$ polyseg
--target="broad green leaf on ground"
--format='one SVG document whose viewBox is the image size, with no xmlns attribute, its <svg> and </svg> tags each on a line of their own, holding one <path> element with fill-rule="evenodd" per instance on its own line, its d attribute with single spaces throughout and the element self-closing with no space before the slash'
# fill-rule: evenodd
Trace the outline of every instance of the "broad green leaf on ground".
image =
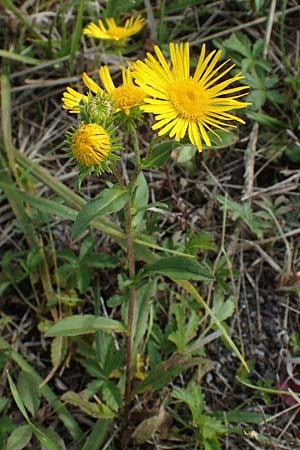
<svg viewBox="0 0 300 450">
<path fill-rule="evenodd" d="M 45 335 L 45 337 L 63 336 L 76 336 L 86 334 L 93 333 L 99 330 L 110 332 L 114 331 L 117 332 L 121 332 L 125 333 L 126 329 L 122 323 L 118 321 L 105 317 L 100 317 L 88 314 L 86 315 L 76 315 L 65 318 L 55 324 L 51 327 L 49 329 Z"/>
<path fill-rule="evenodd" d="M 17 387 L 23 402 L 25 406 L 32 416 L 35 416 L 39 408 L 40 404 L 40 397 L 39 399 L 40 394 L 38 386 L 34 377 L 29 373 L 22 370 L 19 374 L 17 382 Z"/>
<path fill-rule="evenodd" d="M 5 450 L 21 450 L 25 448 L 30 441 L 32 437 L 32 431 L 29 425 L 22 425 L 17 427 L 11 434 L 8 438 Z"/>
<path fill-rule="evenodd" d="M 179 256 L 173 256 L 171 257 L 167 257 L 161 258 L 155 262 L 145 265 L 144 269 L 146 273 L 158 273 L 170 277 L 174 279 L 185 280 L 213 281 L 215 279 L 212 273 L 195 261 L 191 259 Z"/>
<path fill-rule="evenodd" d="M 104 189 L 97 198 L 93 199 L 85 205 L 83 207 L 79 212 L 74 224 L 72 234 L 72 238 L 75 239 L 83 232 L 84 232 L 91 221 L 97 217 L 101 215 L 110 214 L 118 211 L 123 208 L 130 198 L 130 193 L 128 189 L 124 187 L 118 185 L 114 185 L 113 187 Z"/>
</svg>

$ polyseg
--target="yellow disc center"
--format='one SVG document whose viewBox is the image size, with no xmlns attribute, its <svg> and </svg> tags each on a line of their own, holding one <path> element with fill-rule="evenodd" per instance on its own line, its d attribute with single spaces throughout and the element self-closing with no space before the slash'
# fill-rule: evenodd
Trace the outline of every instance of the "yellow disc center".
<svg viewBox="0 0 300 450">
<path fill-rule="evenodd" d="M 116 108 L 127 110 L 132 107 L 138 105 L 142 103 L 145 96 L 144 92 L 138 87 L 133 85 L 127 85 L 125 86 L 121 86 L 114 89 L 111 93 L 112 98 L 115 102 Z"/>
<path fill-rule="evenodd" d="M 210 108 L 209 97 L 205 88 L 201 84 L 192 79 L 186 80 L 177 80 L 172 83 L 169 90 L 170 101 L 174 108 L 178 113 L 178 115 L 182 118 L 193 121 L 201 121 L 206 115 Z"/>
<path fill-rule="evenodd" d="M 122 27 L 117 26 L 115 27 L 107 30 L 107 34 L 112 38 L 117 40 L 126 38 L 128 35 L 127 31 L 126 29 Z"/>
</svg>

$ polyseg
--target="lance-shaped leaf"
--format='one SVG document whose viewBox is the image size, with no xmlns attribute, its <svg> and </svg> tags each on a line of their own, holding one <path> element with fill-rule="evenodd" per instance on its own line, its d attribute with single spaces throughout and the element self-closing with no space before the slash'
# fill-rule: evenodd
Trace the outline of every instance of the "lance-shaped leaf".
<svg viewBox="0 0 300 450">
<path fill-rule="evenodd" d="M 92 200 L 84 206 L 79 212 L 74 224 L 72 234 L 72 238 L 75 239 L 83 232 L 84 232 L 91 221 L 97 217 L 101 215 L 110 214 L 118 211 L 123 208 L 130 198 L 130 193 L 126 187 L 122 187 L 118 185 L 114 185 L 113 187 L 104 189 L 98 197 Z"/>
<path fill-rule="evenodd" d="M 159 273 L 166 276 L 170 277 L 174 279 L 185 280 L 192 280 L 213 281 L 215 278 L 212 273 L 198 263 L 194 260 L 181 256 L 174 256 L 170 257 L 160 258 L 159 260 L 144 266 L 145 273 Z"/>
<path fill-rule="evenodd" d="M 88 314 L 86 315 L 76 315 L 65 318 L 55 324 L 51 327 L 49 329 L 45 335 L 45 337 L 66 336 L 76 336 L 86 334 L 93 333 L 99 330 L 107 332 L 126 332 L 126 329 L 122 323 L 118 321 L 105 317 L 100 317 Z"/>
<path fill-rule="evenodd" d="M 167 160 L 170 157 L 172 150 L 179 145 L 173 142 L 169 141 L 160 144 L 152 148 L 152 149 L 142 161 L 142 165 L 143 169 L 158 168 L 162 166 Z"/>
</svg>

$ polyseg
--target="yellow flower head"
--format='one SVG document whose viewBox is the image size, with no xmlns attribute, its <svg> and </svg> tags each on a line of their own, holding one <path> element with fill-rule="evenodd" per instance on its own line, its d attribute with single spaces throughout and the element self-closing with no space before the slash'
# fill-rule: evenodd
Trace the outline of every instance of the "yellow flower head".
<svg viewBox="0 0 300 450">
<path fill-rule="evenodd" d="M 181 140 L 187 132 L 190 142 L 202 152 L 202 139 L 208 147 L 212 145 L 207 130 L 218 136 L 210 127 L 227 131 L 225 127 L 231 126 L 228 122 L 234 120 L 245 123 L 242 119 L 231 114 L 227 111 L 246 107 L 249 103 L 237 101 L 237 98 L 242 97 L 247 92 L 239 93 L 250 86 L 228 87 L 233 83 L 243 78 L 240 72 L 227 80 L 223 78 L 235 65 L 231 65 L 222 71 L 228 60 L 216 67 L 216 65 L 221 55 L 221 50 L 212 52 L 205 56 L 206 48 L 204 43 L 202 46 L 197 66 L 193 75 L 190 74 L 189 44 L 176 44 L 170 43 L 170 52 L 172 65 L 170 67 L 158 46 L 154 47 L 157 59 L 148 53 L 145 62 L 137 61 L 133 64 L 133 75 L 136 82 L 149 97 L 144 98 L 146 105 L 140 106 L 143 111 L 155 114 L 156 123 L 151 128 L 160 129 L 158 134 L 163 135 L 167 133 L 177 141 Z"/>
<path fill-rule="evenodd" d="M 144 20 L 141 16 L 133 17 L 133 16 L 125 21 L 124 26 L 117 26 L 115 22 L 114 18 L 109 18 L 105 19 L 107 27 L 106 29 L 102 20 L 98 20 L 98 25 L 91 23 L 83 29 L 83 34 L 93 38 L 116 41 L 124 41 L 131 36 L 139 32 L 143 28 L 144 24 Z"/>
<path fill-rule="evenodd" d="M 110 152 L 111 147 L 110 142 L 110 138 L 108 134 L 102 126 L 93 123 L 91 124 L 83 124 L 74 134 L 72 140 L 71 147 L 73 156 L 79 165 L 89 167 L 100 164 L 106 160 Z"/>
<path fill-rule="evenodd" d="M 99 76 L 106 91 L 110 96 L 117 111 L 118 110 L 124 110 L 125 114 L 129 114 L 131 108 L 136 106 L 140 106 L 144 100 L 145 94 L 142 89 L 135 85 L 133 82 L 131 74 L 130 69 L 125 70 L 122 66 L 122 85 L 118 87 L 115 87 L 110 74 L 107 66 L 102 66 L 99 71 Z"/>
<path fill-rule="evenodd" d="M 140 106 L 143 102 L 145 95 L 141 88 L 135 85 L 133 82 L 130 70 L 122 68 L 122 83 L 120 87 L 115 87 L 107 66 L 102 66 L 99 70 L 99 76 L 106 91 L 104 91 L 97 83 L 84 72 L 82 78 L 85 85 L 93 94 L 105 94 L 105 92 L 109 95 L 113 103 L 113 106 L 116 111 L 122 110 L 127 114 L 129 114 L 131 107 Z M 79 107 L 80 100 L 88 101 L 88 97 L 75 91 L 72 88 L 68 87 L 66 92 L 63 93 L 62 101 L 63 101 L 63 109 L 69 109 L 70 112 L 80 112 Z"/>
</svg>

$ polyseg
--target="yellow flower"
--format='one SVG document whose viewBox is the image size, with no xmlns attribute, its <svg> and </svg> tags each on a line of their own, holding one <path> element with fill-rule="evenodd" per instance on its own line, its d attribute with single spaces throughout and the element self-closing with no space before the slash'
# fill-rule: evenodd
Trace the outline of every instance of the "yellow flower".
<svg viewBox="0 0 300 450">
<path fill-rule="evenodd" d="M 87 102 L 88 98 L 86 95 L 81 94 L 70 87 L 67 87 L 65 93 L 64 91 L 62 99 L 63 105 L 63 109 L 67 109 L 71 113 L 78 113 L 80 112 L 79 105 L 80 101 L 83 100 Z"/>
<path fill-rule="evenodd" d="M 206 50 L 205 44 L 202 45 L 198 63 L 193 76 L 190 75 L 189 44 L 176 44 L 170 43 L 170 51 L 172 66 L 170 67 L 158 46 L 154 47 L 157 59 L 148 53 L 145 62 L 137 61 L 133 64 L 133 75 L 136 82 L 149 97 L 144 99 L 146 105 L 140 106 L 143 111 L 155 114 L 156 123 L 151 128 L 160 129 L 158 134 L 163 135 L 167 133 L 177 141 L 181 140 L 187 132 L 190 142 L 202 152 L 202 139 L 208 147 L 212 145 L 207 130 L 219 137 L 211 127 L 227 131 L 225 127 L 231 126 L 228 122 L 234 120 L 245 123 L 242 119 L 231 114 L 227 111 L 246 107 L 249 103 L 237 101 L 237 98 L 242 97 L 246 92 L 240 93 L 250 86 L 228 87 L 233 83 L 243 78 L 240 72 L 227 80 L 223 78 L 235 65 L 231 65 L 222 71 L 221 70 L 229 60 L 216 67 L 216 65 L 221 55 L 221 50 L 212 52 L 205 56 Z"/>
<path fill-rule="evenodd" d="M 126 69 L 122 68 L 122 80 L 123 82 L 121 86 L 115 87 L 110 74 L 107 66 L 102 66 L 99 71 L 99 76 L 107 92 L 111 97 L 113 101 L 116 110 L 124 110 L 125 114 L 129 114 L 131 108 L 135 106 L 139 106 L 144 102 L 145 93 L 137 86 L 133 82 L 131 74 L 130 69 L 124 70 Z"/>
<path fill-rule="evenodd" d="M 102 20 L 98 20 L 99 27 L 93 23 L 91 23 L 83 29 L 83 34 L 93 38 L 117 41 L 123 41 L 133 35 L 137 33 L 143 28 L 144 24 L 144 20 L 141 16 L 133 17 L 133 16 L 127 19 L 124 26 L 117 26 L 115 22 L 114 18 L 109 18 L 105 19 L 107 27 L 106 29 Z"/>
<path fill-rule="evenodd" d="M 133 82 L 130 69 L 125 70 L 122 66 L 122 85 L 118 87 L 115 87 L 107 66 L 102 66 L 99 70 L 99 76 L 106 91 L 112 99 L 113 105 L 116 111 L 123 110 L 127 114 L 129 114 L 131 108 L 142 104 L 145 96 L 145 93 L 137 86 Z M 64 92 L 62 100 L 64 109 L 68 109 L 72 112 L 79 112 L 79 104 L 82 98 L 86 101 L 88 97 L 81 94 L 68 87 L 66 92 Z M 104 94 L 105 92 L 97 83 L 84 72 L 82 78 L 85 85 L 93 94 Z"/>
<path fill-rule="evenodd" d="M 108 134 L 102 126 L 93 123 L 91 124 L 84 124 L 73 135 L 71 147 L 73 156 L 79 165 L 89 167 L 102 163 L 107 159 L 111 149 L 110 138 Z"/>
</svg>

